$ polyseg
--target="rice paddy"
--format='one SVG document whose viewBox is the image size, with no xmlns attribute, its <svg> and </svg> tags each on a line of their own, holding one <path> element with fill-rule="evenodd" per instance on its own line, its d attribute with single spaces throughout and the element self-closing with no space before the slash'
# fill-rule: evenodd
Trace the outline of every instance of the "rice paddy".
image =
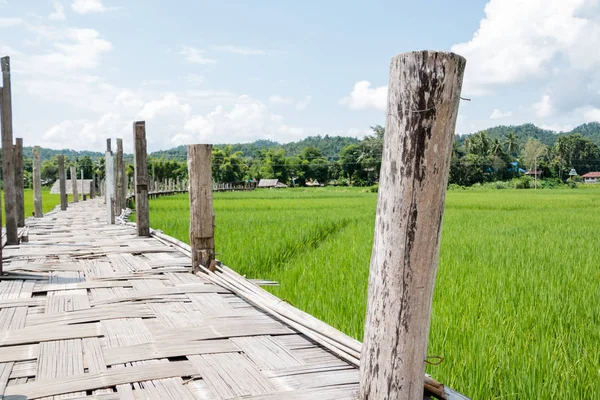
<svg viewBox="0 0 600 400">
<path fill-rule="evenodd" d="M 600 254 L 596 235 L 600 224 L 600 187 L 573 190 L 530 190 L 450 191 L 447 198 L 429 344 L 429 355 L 445 358 L 439 366 L 428 366 L 428 372 L 441 381 L 475 399 L 597 398 L 600 394 L 596 381 L 600 376 Z M 248 277 L 279 281 L 281 286 L 268 289 L 281 298 L 357 338 L 362 339 L 368 276 L 377 195 L 360 189 L 315 188 L 275 190 L 215 194 L 216 231 L 215 238 L 219 260 Z M 150 201 L 150 225 L 188 243 L 189 213 L 187 195 L 178 195 Z"/>
<path fill-rule="evenodd" d="M 57 194 L 51 194 L 49 189 L 42 191 L 42 209 L 44 213 L 48 212 L 52 210 L 58 205 L 60 205 L 60 196 Z M 33 196 L 33 189 L 24 189 L 24 198 L 25 218 L 32 216 L 34 211 Z M 3 225 L 5 220 L 4 199 L 4 192 L 2 191 L 2 217 Z M 69 195 L 69 201 L 72 201 L 72 197 L 73 196 Z"/>
</svg>

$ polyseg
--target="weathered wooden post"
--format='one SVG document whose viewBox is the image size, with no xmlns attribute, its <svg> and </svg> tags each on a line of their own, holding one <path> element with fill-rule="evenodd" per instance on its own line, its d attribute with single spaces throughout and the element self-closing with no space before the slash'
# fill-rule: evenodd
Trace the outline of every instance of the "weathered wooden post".
<svg viewBox="0 0 600 400">
<path fill-rule="evenodd" d="M 76 167 L 71 165 L 70 170 L 70 174 L 72 190 L 73 202 L 77 203 L 79 200 L 78 195 L 77 178 Z"/>
<path fill-rule="evenodd" d="M 40 146 L 35 146 L 33 149 L 33 185 L 34 207 L 34 218 L 41 218 L 43 215 L 42 201 L 41 184 L 41 151 Z"/>
<path fill-rule="evenodd" d="M 424 378 L 432 299 L 438 260 L 441 228 L 447 181 L 465 63 L 465 58 L 452 53 L 421 51 L 400 54 L 392 59 L 388 89 L 388 103 L 374 241 L 370 267 L 368 303 L 360 371 L 359 399 L 393 399 L 422 400 L 424 395 Z"/>
<path fill-rule="evenodd" d="M 96 198 L 96 174 L 94 173 L 92 173 L 92 179 L 90 183 L 90 199 L 93 199 L 95 196 Z"/>
<path fill-rule="evenodd" d="M 126 170 L 127 164 L 123 158 L 121 177 L 122 178 L 121 195 L 122 208 L 124 209 L 128 206 L 127 202 L 128 188 L 128 180 Z"/>
<path fill-rule="evenodd" d="M 145 121 L 138 121 L 133 123 L 134 155 L 134 168 L 135 186 L 134 191 L 135 199 L 136 221 L 138 236 L 150 236 L 149 223 L 148 179 L 147 162 L 147 148 L 145 126 Z"/>
<path fill-rule="evenodd" d="M 64 162 L 64 155 L 58 155 L 57 157 L 59 173 L 59 182 L 60 194 L 61 210 L 66 210 L 68 205 L 68 198 L 66 190 L 66 174 Z"/>
<path fill-rule="evenodd" d="M 117 138 L 116 141 L 117 145 L 117 149 L 115 159 L 115 188 L 114 192 L 115 196 L 115 215 L 120 215 L 123 208 L 124 208 L 123 203 L 122 195 L 123 191 L 122 184 L 123 186 L 123 180 L 122 176 L 123 170 L 123 155 L 122 138 Z"/>
<path fill-rule="evenodd" d="M 108 151 L 105 154 L 105 184 L 106 182 L 105 190 L 106 194 L 107 216 L 107 220 L 109 224 L 115 224 L 114 205 L 114 171 L 115 173 L 114 164 L 114 160 L 112 152 Z M 111 145 L 108 138 L 107 142 L 107 146 Z"/>
<path fill-rule="evenodd" d="M 16 138 L 15 141 L 14 151 L 15 171 L 15 189 L 17 213 L 17 227 L 24 227 L 25 225 L 24 193 L 24 174 L 23 151 L 23 138 Z"/>
<path fill-rule="evenodd" d="M 198 144 L 194 145 L 188 145 L 188 161 L 189 187 L 190 213 L 190 242 L 192 254 L 192 272 L 198 271 L 201 265 L 214 271 L 214 262 L 215 256 L 214 247 L 214 219 L 212 199 L 212 170 L 211 166 L 212 156 L 212 145 L 204 144 Z"/>
<path fill-rule="evenodd" d="M 18 222 L 16 199 L 15 176 L 14 172 L 15 165 L 13 141 L 12 108 L 11 83 L 10 62 L 10 58 L 8 56 L 0 58 L 1 67 L 3 78 L 1 113 L 1 128 L 2 148 L 3 152 L 2 157 L 2 163 L 4 190 L 5 212 L 6 244 L 11 245 L 15 245 L 19 243 L 17 222 Z"/>
</svg>

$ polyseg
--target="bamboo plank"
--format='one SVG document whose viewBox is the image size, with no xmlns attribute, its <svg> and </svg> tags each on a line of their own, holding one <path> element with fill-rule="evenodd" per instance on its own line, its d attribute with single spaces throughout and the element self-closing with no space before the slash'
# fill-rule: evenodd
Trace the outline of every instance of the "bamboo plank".
<svg viewBox="0 0 600 400">
<path fill-rule="evenodd" d="M 48 380 L 38 380 L 24 384 L 12 386 L 6 389 L 5 396 L 22 396 L 23 398 L 34 399 L 50 396 L 112 387 L 116 385 L 155 379 L 197 375 L 197 368 L 191 362 L 185 361 L 175 362 L 135 366 L 127 367 L 126 373 L 121 369 L 111 369 L 97 373 L 82 374 L 54 379 Z"/>
</svg>

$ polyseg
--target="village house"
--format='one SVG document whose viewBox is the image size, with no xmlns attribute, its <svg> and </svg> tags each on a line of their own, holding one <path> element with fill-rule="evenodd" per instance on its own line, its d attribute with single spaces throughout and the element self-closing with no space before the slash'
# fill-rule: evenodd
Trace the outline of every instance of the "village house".
<svg viewBox="0 0 600 400">
<path fill-rule="evenodd" d="M 600 172 L 589 172 L 581 176 L 584 180 L 584 183 L 598 183 L 598 179 L 600 178 Z"/>
</svg>

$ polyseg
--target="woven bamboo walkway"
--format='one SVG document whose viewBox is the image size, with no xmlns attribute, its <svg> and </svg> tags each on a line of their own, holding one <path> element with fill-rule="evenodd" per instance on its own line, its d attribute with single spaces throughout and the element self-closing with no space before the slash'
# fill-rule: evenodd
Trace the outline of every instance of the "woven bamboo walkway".
<svg viewBox="0 0 600 400">
<path fill-rule="evenodd" d="M 358 383 L 358 369 L 299 331 L 293 323 L 241 298 L 232 288 L 242 284 L 239 276 L 237 283 L 220 284 L 213 276 L 189 274 L 191 262 L 185 251 L 158 238 L 138 238 L 133 227 L 126 225 L 107 225 L 105 207 L 99 199 L 69 205 L 68 211 L 53 212 L 40 219 L 28 219 L 29 243 L 3 249 L 5 271 L 9 274 L 0 281 L 0 398 L 20 400 L 41 398 L 132 399 L 355 399 Z"/>
</svg>

